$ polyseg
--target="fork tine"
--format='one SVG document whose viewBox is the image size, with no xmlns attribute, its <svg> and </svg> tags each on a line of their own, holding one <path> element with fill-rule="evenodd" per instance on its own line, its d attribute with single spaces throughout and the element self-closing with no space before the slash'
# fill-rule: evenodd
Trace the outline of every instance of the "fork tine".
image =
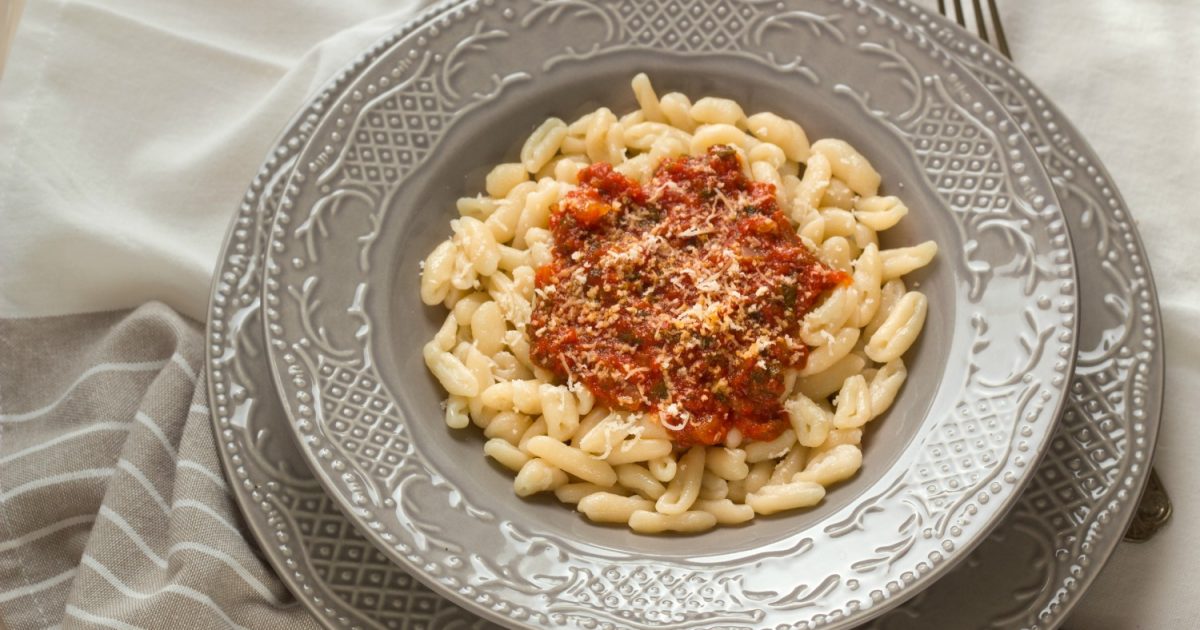
<svg viewBox="0 0 1200 630">
<path fill-rule="evenodd" d="M 972 0 L 976 30 L 980 38 L 986 43 L 990 43 L 988 35 L 988 30 L 985 23 L 982 9 L 981 0 Z"/>
<path fill-rule="evenodd" d="M 989 4 L 990 13 L 996 41 L 997 49 L 1007 58 L 1011 59 L 1011 54 L 1009 50 L 1000 17 L 997 5 L 997 0 L 991 0 Z"/>
<path fill-rule="evenodd" d="M 962 4 L 962 0 L 954 0 L 953 3 L 955 10 L 955 18 L 957 22 L 961 27 L 966 28 L 965 15 Z"/>
<path fill-rule="evenodd" d="M 984 0 L 972 0 L 974 25 L 977 35 L 985 42 L 995 47 L 998 52 L 1008 59 L 1012 57 L 1002 23 L 998 8 L 998 0 L 987 0 L 988 8 L 987 14 L 990 18 L 991 26 L 991 35 L 989 36 L 987 21 L 983 7 Z M 954 19 L 963 29 L 967 28 L 965 0 L 953 0 Z M 938 0 L 938 10 L 946 19 L 951 17 L 945 0 Z"/>
</svg>

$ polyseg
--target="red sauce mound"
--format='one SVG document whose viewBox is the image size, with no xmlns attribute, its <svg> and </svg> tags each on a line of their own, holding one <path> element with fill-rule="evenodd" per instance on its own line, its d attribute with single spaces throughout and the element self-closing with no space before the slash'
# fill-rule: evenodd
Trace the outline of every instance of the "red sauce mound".
<svg viewBox="0 0 1200 630">
<path fill-rule="evenodd" d="M 733 426 L 749 439 L 772 440 L 789 425 L 780 400 L 784 392 L 784 369 L 803 367 L 808 349 L 799 338 L 801 320 L 826 290 L 849 280 L 847 274 L 822 265 L 803 244 L 776 203 L 773 185 L 747 180 L 736 152 L 727 147 L 714 147 L 704 156 L 665 160 L 645 187 L 619 174 L 606 162 L 590 166 L 580 172 L 579 185 L 552 210 L 550 225 L 555 241 L 554 260 L 537 271 L 535 303 L 530 326 L 532 360 L 558 377 L 585 384 L 602 404 L 619 409 L 654 412 L 680 446 L 720 443 Z"/>
</svg>

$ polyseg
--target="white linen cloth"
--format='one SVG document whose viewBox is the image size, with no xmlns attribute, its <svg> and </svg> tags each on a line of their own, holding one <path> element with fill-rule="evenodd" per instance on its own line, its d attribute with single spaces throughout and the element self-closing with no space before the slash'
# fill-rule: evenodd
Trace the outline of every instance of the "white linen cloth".
<svg viewBox="0 0 1200 630">
<path fill-rule="evenodd" d="M 0 317 L 61 314 L 131 307 L 156 299 L 197 320 L 204 320 L 211 274 L 229 218 L 275 138 L 306 99 L 358 53 L 418 10 L 421 0 L 359 0 L 340 2 L 281 0 L 182 2 L 151 0 L 39 0 L 26 6 L 0 89 Z"/>
<path fill-rule="evenodd" d="M 16 318 L 131 308 L 155 299 L 194 319 L 203 320 L 216 255 L 232 212 L 277 133 L 311 93 L 361 50 L 418 9 L 421 0 L 357 0 L 332 3 L 295 0 L 164 2 L 157 0 L 38 0 L 25 6 L 0 83 L 0 317 Z M 1199 193 L 1193 169 L 1200 161 L 1200 3 L 1171 0 L 1059 0 L 1001 0 L 1003 20 L 1017 65 L 1040 85 L 1080 128 L 1112 172 L 1142 231 L 1158 286 L 1165 324 L 1168 372 L 1164 421 L 1156 463 L 1175 504 L 1174 521 L 1149 544 L 1123 544 L 1067 625 L 1076 628 L 1191 628 L 1200 626 L 1200 605 L 1191 575 L 1199 564 L 1200 460 L 1190 450 L 1200 443 L 1200 429 L 1189 413 L 1200 405 L 1200 333 L 1190 323 L 1200 318 L 1200 268 L 1193 261 L 1200 231 L 1193 206 Z M 0 1 L 0 16 L 11 9 Z"/>
</svg>

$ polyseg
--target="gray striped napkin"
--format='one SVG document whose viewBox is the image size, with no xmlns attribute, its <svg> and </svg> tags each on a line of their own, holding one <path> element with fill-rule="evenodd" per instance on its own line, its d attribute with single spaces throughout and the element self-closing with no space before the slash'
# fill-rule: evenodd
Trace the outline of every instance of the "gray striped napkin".
<svg viewBox="0 0 1200 630">
<path fill-rule="evenodd" d="M 256 551 L 222 474 L 210 423 L 203 366 L 202 330 L 164 306 L 152 303 L 132 311 L 47 318 L 0 320 L 0 618 L 10 630 L 53 628 L 318 628 L 316 621 L 299 605 Z"/>
</svg>

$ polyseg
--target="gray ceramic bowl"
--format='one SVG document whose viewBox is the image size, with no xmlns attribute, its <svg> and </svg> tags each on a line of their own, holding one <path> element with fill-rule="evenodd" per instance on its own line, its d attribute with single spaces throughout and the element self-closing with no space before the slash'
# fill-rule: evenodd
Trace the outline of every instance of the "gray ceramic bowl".
<svg viewBox="0 0 1200 630">
<path fill-rule="evenodd" d="M 933 581 L 983 537 L 1018 496 L 1057 418 L 1075 350 L 1075 274 L 1064 221 L 1031 147 L 992 97 L 911 26 L 856 2 L 583 3 L 566 0 L 529 1 L 495 5 L 465 1 L 385 49 L 367 51 L 373 65 L 342 90 L 316 128 L 285 191 L 269 245 L 264 297 L 268 346 L 282 401 L 315 474 L 370 540 L 433 587 L 499 622 L 530 627 L 849 626 L 881 612 Z M 864 469 L 813 510 L 691 536 L 651 538 L 592 524 L 552 501 L 521 501 L 511 493 L 511 477 L 481 456 L 481 435 L 447 431 L 439 416 L 442 393 L 425 369 L 418 349 L 434 334 L 442 315 L 418 302 L 418 262 L 447 234 L 455 197 L 481 190 L 483 174 L 495 163 L 512 159 L 524 136 L 546 116 L 571 117 L 602 104 L 620 112 L 634 106 L 627 82 L 636 71 L 648 72 L 659 90 L 734 97 L 750 111 L 769 110 L 800 120 L 811 137 L 843 137 L 864 152 L 883 175 L 885 192 L 901 195 L 913 211 L 884 245 L 936 239 L 943 254 L 918 280 L 931 303 L 925 332 L 907 361 L 911 376 L 892 411 L 873 426 L 866 443 Z"/>
</svg>

